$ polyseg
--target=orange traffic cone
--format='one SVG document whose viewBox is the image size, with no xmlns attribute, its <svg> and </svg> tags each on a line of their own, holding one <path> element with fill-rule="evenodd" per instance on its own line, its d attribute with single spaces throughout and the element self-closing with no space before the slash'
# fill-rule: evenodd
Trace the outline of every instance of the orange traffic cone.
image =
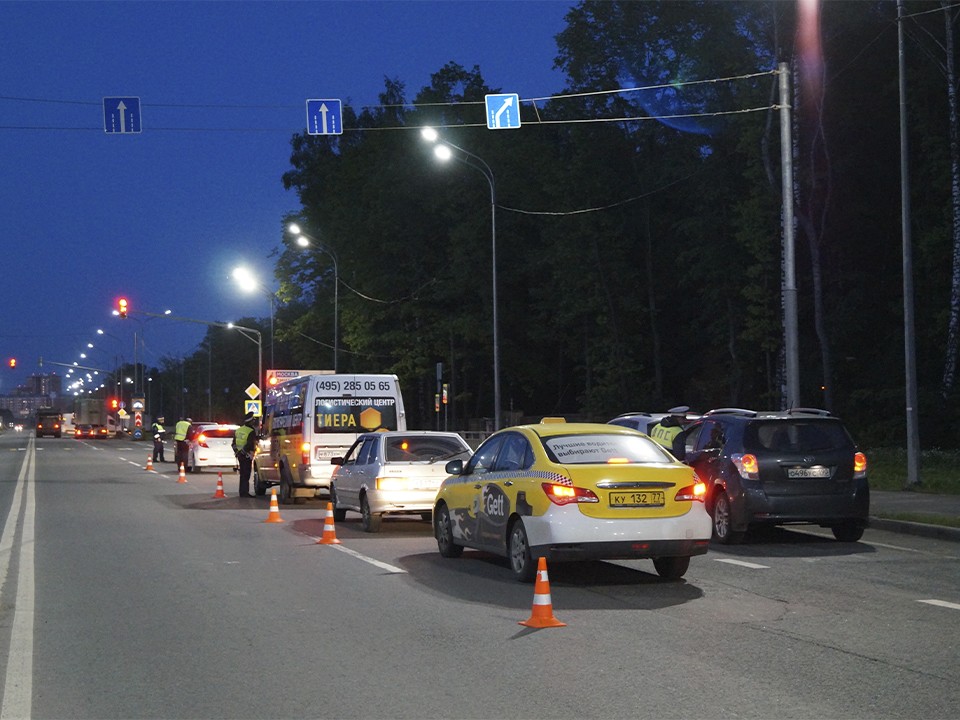
<svg viewBox="0 0 960 720">
<path fill-rule="evenodd" d="M 535 585 L 531 617 L 524 621 L 517 623 L 525 626 L 535 628 L 561 627 L 567 624 L 556 619 L 553 615 L 546 562 L 545 558 L 541 556 L 538 561 L 538 567 Z"/>
<path fill-rule="evenodd" d="M 279 513 L 279 507 L 276 492 L 276 488 L 271 488 L 271 497 L 268 518 L 263 522 L 270 523 L 279 523 L 283 521 Z"/>
<path fill-rule="evenodd" d="M 147 471 L 151 471 L 153 470 L 152 455 L 148 454 L 148 456 L 147 463 L 145 469 Z"/>
<path fill-rule="evenodd" d="M 185 483 L 187 482 L 185 474 L 185 468 L 183 463 L 181 463 L 179 469 L 178 483 Z"/>
<path fill-rule="evenodd" d="M 333 503 L 328 501 L 322 537 L 317 542 L 317 544 L 343 544 L 336 537 L 334 522 Z"/>
<path fill-rule="evenodd" d="M 224 493 L 222 478 L 222 472 L 218 472 L 217 484 L 215 496 L 211 496 L 215 499 L 221 498 L 225 498 L 226 496 Z"/>
</svg>

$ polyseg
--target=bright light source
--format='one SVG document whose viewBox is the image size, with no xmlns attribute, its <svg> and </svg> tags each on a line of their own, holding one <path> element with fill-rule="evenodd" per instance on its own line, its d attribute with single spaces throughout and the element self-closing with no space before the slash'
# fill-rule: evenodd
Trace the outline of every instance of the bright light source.
<svg viewBox="0 0 960 720">
<path fill-rule="evenodd" d="M 437 142 L 439 139 L 439 134 L 434 128 L 430 127 L 425 127 L 421 130 L 421 134 L 424 139 L 429 142 Z"/>
<path fill-rule="evenodd" d="M 297 244 L 302 247 L 308 247 L 310 244 L 310 240 L 303 235 L 299 235 L 296 239 Z"/>
<path fill-rule="evenodd" d="M 257 289 L 258 283 L 256 279 L 250 271 L 244 267 L 238 267 L 233 270 L 233 277 L 244 291 L 251 292 Z"/>
<path fill-rule="evenodd" d="M 446 161 L 452 158 L 452 150 L 446 145 L 441 144 L 434 147 L 434 152 L 435 156 L 442 161 Z"/>
<path fill-rule="evenodd" d="M 294 235 L 300 235 L 302 231 L 297 223 L 289 223 L 287 228 L 290 233 Z"/>
</svg>

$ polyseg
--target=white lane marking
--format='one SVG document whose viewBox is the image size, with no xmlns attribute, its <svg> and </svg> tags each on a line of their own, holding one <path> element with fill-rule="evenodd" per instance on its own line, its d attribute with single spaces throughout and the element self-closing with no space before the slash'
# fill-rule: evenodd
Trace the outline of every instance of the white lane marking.
<svg viewBox="0 0 960 720">
<path fill-rule="evenodd" d="M 0 544 L 4 551 L 4 586 L 9 568 L 9 555 L 12 555 L 16 521 L 15 515 L 21 512 L 21 490 L 25 496 L 22 511 L 21 536 L 17 561 L 19 568 L 12 626 L 6 668 L 2 705 L 0 709 L 0 718 L 30 718 L 32 714 L 32 682 L 35 612 L 35 567 L 34 563 L 36 502 L 35 497 L 35 478 L 36 456 L 31 438 L 7 519 Z"/>
<path fill-rule="evenodd" d="M 917 600 L 917 602 L 923 603 L 927 604 L 956 610 L 960 610 L 960 604 L 934 599 L 925 599 L 923 600 Z"/>
<path fill-rule="evenodd" d="M 354 550 L 348 548 L 342 545 L 329 545 L 333 548 L 368 563 L 392 573 L 401 574 L 406 574 L 407 571 L 392 565 L 377 560 L 364 555 Z"/>
<path fill-rule="evenodd" d="M 735 565 L 753 569 L 769 569 L 769 566 L 734 559 L 722 558 L 713 558 L 715 561 Z"/>
</svg>

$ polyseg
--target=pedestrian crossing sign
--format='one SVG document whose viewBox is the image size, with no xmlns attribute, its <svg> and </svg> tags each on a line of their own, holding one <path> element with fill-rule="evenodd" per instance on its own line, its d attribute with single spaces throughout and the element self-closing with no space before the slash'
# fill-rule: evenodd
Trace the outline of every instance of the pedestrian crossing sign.
<svg viewBox="0 0 960 720">
<path fill-rule="evenodd" d="M 244 404 L 245 405 L 244 414 L 252 413 L 254 417 L 262 417 L 262 403 L 258 400 L 246 400 Z"/>
</svg>

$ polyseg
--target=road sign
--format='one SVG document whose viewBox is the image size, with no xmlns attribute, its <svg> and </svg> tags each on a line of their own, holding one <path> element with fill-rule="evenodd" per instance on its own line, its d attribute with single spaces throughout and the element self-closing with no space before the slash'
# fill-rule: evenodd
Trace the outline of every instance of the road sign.
<svg viewBox="0 0 960 720">
<path fill-rule="evenodd" d="M 246 389 L 245 392 L 250 399 L 255 399 L 259 396 L 261 392 L 259 388 L 255 383 L 251 383 Z"/>
<path fill-rule="evenodd" d="M 103 97 L 104 129 L 106 134 L 129 134 L 140 133 L 142 129 L 141 122 L 140 97 Z"/>
<path fill-rule="evenodd" d="M 246 400 L 244 403 L 244 414 L 252 413 L 254 417 L 262 417 L 262 403 L 258 400 Z"/>
<path fill-rule="evenodd" d="M 513 129 L 521 127 L 519 100 L 518 94 L 511 94 L 491 94 L 485 95 L 485 104 L 488 129 Z"/>
<path fill-rule="evenodd" d="M 308 99 L 306 103 L 307 123 L 307 134 L 312 135 L 339 135 L 343 133 L 342 120 L 342 102 L 338 99 Z"/>
</svg>

